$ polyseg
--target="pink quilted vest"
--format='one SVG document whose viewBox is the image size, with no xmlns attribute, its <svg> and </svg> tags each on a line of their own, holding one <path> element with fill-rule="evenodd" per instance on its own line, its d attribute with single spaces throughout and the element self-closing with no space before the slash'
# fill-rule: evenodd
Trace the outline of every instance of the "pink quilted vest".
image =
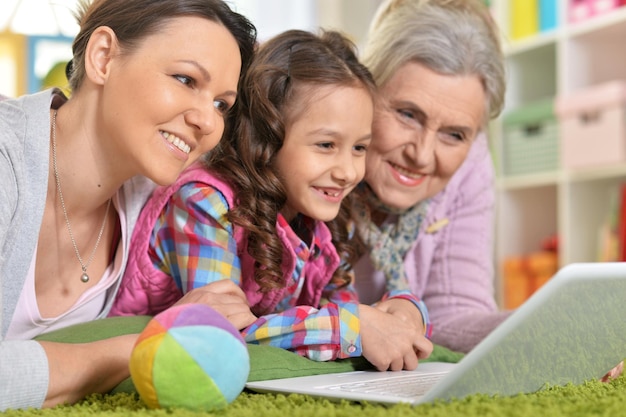
<svg viewBox="0 0 626 417">
<path fill-rule="evenodd" d="M 234 197 L 232 188 L 208 171 L 204 166 L 196 163 L 183 172 L 175 183 L 169 186 L 157 188 L 142 210 L 133 234 L 127 267 L 110 315 L 154 315 L 173 305 L 183 294 L 170 276 L 155 268 L 148 254 L 149 240 L 156 221 L 171 196 L 187 183 L 199 182 L 214 188 L 223 194 L 230 208 L 234 205 Z M 260 316 L 274 312 L 275 307 L 285 296 L 287 281 L 292 275 L 296 264 L 295 253 L 286 237 L 286 233 L 277 223 L 277 231 L 285 248 L 282 265 L 283 271 L 284 287 L 262 294 L 253 276 L 254 259 L 247 253 L 247 241 L 245 231 L 238 227 L 233 227 L 242 271 L 241 286 L 255 315 Z M 303 271 L 306 278 L 297 304 L 318 307 L 323 289 L 329 282 L 340 261 L 332 241 L 330 232 L 323 222 L 317 222 L 315 232 L 320 243 L 319 250 L 307 262 Z"/>
</svg>

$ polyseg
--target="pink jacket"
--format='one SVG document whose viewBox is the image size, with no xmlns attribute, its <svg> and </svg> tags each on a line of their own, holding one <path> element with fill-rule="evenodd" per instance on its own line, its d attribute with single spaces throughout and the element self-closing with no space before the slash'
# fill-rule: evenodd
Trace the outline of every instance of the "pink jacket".
<svg viewBox="0 0 626 417">
<path fill-rule="evenodd" d="M 200 182 L 212 187 L 222 193 L 232 208 L 234 199 L 232 188 L 209 172 L 199 164 L 194 164 L 181 174 L 178 180 L 170 186 L 157 188 L 141 213 L 131 241 L 131 248 L 127 268 L 110 315 L 134 315 L 139 314 L 154 315 L 173 305 L 183 294 L 170 276 L 155 268 L 148 254 L 149 241 L 155 223 L 170 198 L 174 194 L 185 184 L 191 182 Z M 316 229 L 320 244 L 320 252 L 316 257 L 307 261 L 304 273 L 307 278 L 298 303 L 300 305 L 318 306 L 323 291 L 339 264 L 340 260 L 332 241 L 331 233 L 324 223 L 318 222 Z M 254 314 L 258 316 L 273 313 L 276 306 L 285 296 L 285 288 L 276 289 L 264 294 L 259 291 L 259 287 L 253 276 L 254 259 L 248 254 L 246 233 L 240 227 L 234 227 L 234 237 L 237 243 L 237 250 L 241 265 L 242 276 L 240 286 L 244 291 Z M 296 258 L 286 237 L 285 231 L 277 223 L 277 232 L 285 247 L 282 266 L 286 287 L 288 278 L 292 276 L 296 263 Z"/>
<path fill-rule="evenodd" d="M 509 312 L 499 312 L 495 301 L 494 284 L 493 246 L 495 189 L 493 164 L 485 135 L 480 135 L 472 146 L 466 159 L 444 190 L 435 196 L 432 200 L 416 241 L 405 258 L 405 270 L 409 278 L 410 290 L 426 304 L 433 327 L 432 341 L 457 351 L 468 352 L 507 316 Z M 366 255 L 355 266 L 356 288 L 361 302 L 367 304 L 377 301 L 385 291 L 385 276 L 380 272 L 375 270 Z M 448 224 L 434 231 L 432 226 L 440 220 L 447 220 Z"/>
</svg>

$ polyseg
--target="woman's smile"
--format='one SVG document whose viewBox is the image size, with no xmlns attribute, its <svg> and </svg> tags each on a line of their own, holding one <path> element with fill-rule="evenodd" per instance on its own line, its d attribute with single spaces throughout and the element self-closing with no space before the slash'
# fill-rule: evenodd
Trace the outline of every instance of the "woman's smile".
<svg viewBox="0 0 626 417">
<path fill-rule="evenodd" d="M 403 185 L 411 187 L 420 185 L 424 182 L 427 176 L 410 170 L 406 168 L 396 164 L 392 162 L 388 162 L 391 169 L 392 174 L 397 181 Z"/>
<path fill-rule="evenodd" d="M 169 132 L 163 131 L 161 131 L 162 136 L 171 144 L 186 154 L 189 154 L 191 150 L 191 146 L 189 145 L 183 140 L 174 134 Z"/>
</svg>

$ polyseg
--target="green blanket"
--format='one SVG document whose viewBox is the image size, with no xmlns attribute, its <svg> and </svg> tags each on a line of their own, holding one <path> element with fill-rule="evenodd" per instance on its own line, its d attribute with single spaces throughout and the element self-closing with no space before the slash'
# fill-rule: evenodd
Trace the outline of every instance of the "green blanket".
<svg viewBox="0 0 626 417">
<path fill-rule="evenodd" d="M 104 395 L 95 394 L 75 405 L 58 406 L 53 409 L 39 410 L 14 410 L 0 413 L 1 417 L 70 417 L 87 415 L 94 417 L 160 417 L 165 416 L 188 417 L 306 417 L 458 417 L 503 416 L 517 417 L 536 416 L 564 417 L 613 416 L 623 415 L 626 402 L 626 377 L 622 376 L 611 383 L 592 381 L 580 385 L 548 388 L 536 393 L 506 397 L 491 397 L 483 395 L 473 395 L 461 400 L 424 404 L 414 407 L 404 404 L 390 406 L 343 401 L 335 402 L 301 395 L 259 394 L 245 391 L 225 409 L 214 413 L 189 411 L 184 409 L 162 410 L 148 410 L 135 392 L 120 392 Z M 273 348 L 250 345 L 251 370 L 250 379 L 273 378 L 289 375 L 301 375 L 309 373 L 340 372 L 364 366 L 359 360 L 340 361 L 328 363 L 315 363 L 292 353 Z M 150 318 L 115 319 L 102 320 L 95 326 L 91 324 L 78 326 L 41 337 L 41 339 L 81 342 L 124 333 L 139 332 Z M 430 359 L 455 362 L 462 356 L 437 346 Z"/>
<path fill-rule="evenodd" d="M 326 362 L 320 362 L 312 361 L 288 351 L 274 347 L 249 344 L 248 349 L 250 356 L 250 373 L 247 381 L 252 381 L 328 373 L 344 372 L 372 368 L 364 358 L 356 358 Z M 99 340 L 119 335 L 137 333 L 141 332 L 151 318 L 147 316 L 137 316 L 133 317 L 114 317 L 77 325 L 39 336 L 36 340 L 41 340 L 72 343 L 78 343 Z M 449 362 L 457 362 L 463 355 L 450 351 L 437 345 L 429 360 L 435 360 Z M 130 378 L 114 389 L 112 393 L 125 392 L 135 392 L 134 387 Z"/>
</svg>

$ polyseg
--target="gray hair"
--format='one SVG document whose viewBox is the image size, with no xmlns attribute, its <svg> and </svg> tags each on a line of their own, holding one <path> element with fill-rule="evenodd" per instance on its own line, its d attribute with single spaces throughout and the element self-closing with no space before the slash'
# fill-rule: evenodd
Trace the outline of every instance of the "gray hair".
<svg viewBox="0 0 626 417">
<path fill-rule="evenodd" d="M 417 62 L 438 73 L 446 75 L 476 75 L 482 82 L 487 97 L 486 110 L 491 119 L 497 117 L 503 109 L 505 90 L 505 78 L 504 59 L 500 45 L 498 29 L 488 10 L 480 0 L 385 0 L 378 10 L 372 22 L 362 60 L 372 73 L 379 87 L 384 85 L 400 67 L 408 62 Z"/>
</svg>

